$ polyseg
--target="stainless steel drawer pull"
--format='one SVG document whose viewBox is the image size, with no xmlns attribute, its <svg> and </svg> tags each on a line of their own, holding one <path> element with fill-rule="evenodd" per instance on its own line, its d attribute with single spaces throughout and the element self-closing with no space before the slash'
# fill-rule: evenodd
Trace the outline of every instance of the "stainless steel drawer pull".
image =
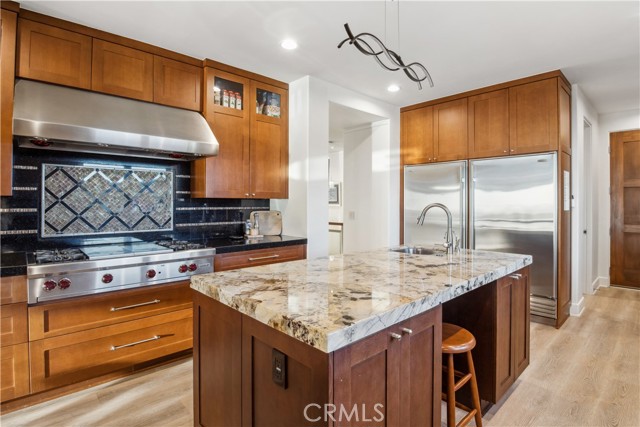
<svg viewBox="0 0 640 427">
<path fill-rule="evenodd" d="M 260 257 L 251 257 L 247 259 L 250 261 L 254 261 L 268 259 L 278 258 L 280 256 L 279 254 L 275 254 L 273 255 L 266 256 Z"/>
<path fill-rule="evenodd" d="M 523 276 L 520 274 L 512 274 L 514 275 L 511 275 L 508 277 L 518 280 Z"/>
<path fill-rule="evenodd" d="M 123 348 L 130 347 L 144 343 L 160 339 L 161 337 L 157 335 L 153 336 L 153 337 L 135 342 L 117 346 L 111 346 L 110 350 L 113 351 Z"/>
<path fill-rule="evenodd" d="M 411 334 L 413 333 L 412 329 L 406 328 L 402 328 L 402 332 L 407 334 Z"/>
<path fill-rule="evenodd" d="M 402 336 L 400 334 L 394 333 L 390 333 L 391 338 L 397 340 L 401 340 Z"/>
<path fill-rule="evenodd" d="M 160 303 L 160 300 L 156 299 L 154 299 L 154 300 L 142 303 L 127 306 L 117 307 L 111 307 L 110 311 L 112 312 L 129 309 L 135 308 L 148 305 L 156 304 Z"/>
</svg>

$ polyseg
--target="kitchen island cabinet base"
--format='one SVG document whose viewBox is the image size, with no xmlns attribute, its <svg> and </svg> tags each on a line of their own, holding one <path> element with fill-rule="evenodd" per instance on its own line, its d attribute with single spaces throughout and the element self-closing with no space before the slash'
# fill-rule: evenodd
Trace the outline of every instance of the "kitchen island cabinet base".
<svg viewBox="0 0 640 427">
<path fill-rule="evenodd" d="M 355 420 L 373 422 L 377 425 L 440 425 L 440 355 L 441 305 L 437 307 L 331 353 L 325 353 L 234 310 L 198 292 L 194 292 L 194 426 L 238 426 L 247 427 L 256 425 L 309 426 L 352 425 Z M 273 380 L 274 350 L 286 355 L 284 388 Z M 402 327 L 412 330 L 412 336 L 392 337 L 391 332 L 402 334 Z"/>
</svg>

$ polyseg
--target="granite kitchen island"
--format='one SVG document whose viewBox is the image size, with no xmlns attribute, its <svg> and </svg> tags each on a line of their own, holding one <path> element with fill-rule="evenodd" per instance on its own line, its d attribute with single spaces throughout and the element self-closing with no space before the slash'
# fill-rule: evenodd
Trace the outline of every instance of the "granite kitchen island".
<svg viewBox="0 0 640 427">
<path fill-rule="evenodd" d="M 455 255 L 414 255 L 382 250 L 303 261 L 299 261 L 191 277 L 194 296 L 194 425 L 214 426 L 427 425 L 440 425 L 440 347 L 443 306 L 446 320 L 472 326 L 472 332 L 491 342 L 476 368 L 488 370 L 483 398 L 490 401 L 497 399 L 491 391 L 504 386 L 503 375 L 511 376 L 511 384 L 518 369 L 526 367 L 517 355 L 525 352 L 528 365 L 528 304 L 518 306 L 525 296 L 528 303 L 528 265 L 533 261 L 530 256 L 465 250 Z M 500 349 L 506 337 L 509 345 L 507 359 Z M 505 329 L 508 336 L 498 334 Z"/>
</svg>

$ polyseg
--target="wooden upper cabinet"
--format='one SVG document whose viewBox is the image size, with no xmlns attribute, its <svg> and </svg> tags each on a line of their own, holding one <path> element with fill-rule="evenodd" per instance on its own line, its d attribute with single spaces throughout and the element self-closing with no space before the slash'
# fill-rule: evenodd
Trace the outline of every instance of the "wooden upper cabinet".
<svg viewBox="0 0 640 427">
<path fill-rule="evenodd" d="M 433 106 L 433 128 L 434 160 L 439 162 L 453 160 L 466 159 L 468 147 L 467 106 L 467 98 L 456 100 L 439 104 Z"/>
<path fill-rule="evenodd" d="M 434 157 L 433 136 L 433 107 L 424 107 L 414 110 L 406 111 L 401 114 L 401 141 L 402 159 L 404 164 L 420 164 L 432 162 Z"/>
<path fill-rule="evenodd" d="M 508 89 L 504 89 L 470 97 L 468 99 L 468 150 L 469 158 L 491 157 L 508 155 L 509 151 L 509 94 Z"/>
<path fill-rule="evenodd" d="M 19 19 L 18 55 L 17 76 L 86 89 L 91 89 L 91 65 L 92 43 L 91 37 L 44 24 L 24 19 Z"/>
<path fill-rule="evenodd" d="M 202 76 L 202 68 L 155 55 L 154 58 L 154 89 L 153 101 L 157 103 L 191 110 L 202 111 L 201 98 Z"/>
<path fill-rule="evenodd" d="M 249 198 L 249 137 L 250 127 L 249 123 L 250 115 L 248 110 L 249 104 L 243 101 L 248 99 L 250 91 L 250 81 L 245 78 L 211 68 L 206 66 L 205 71 L 204 115 L 219 143 L 219 151 L 217 156 L 194 160 L 192 164 L 191 196 L 199 198 Z M 241 95 L 240 109 L 222 105 L 224 91 L 232 91 Z"/>
<path fill-rule="evenodd" d="M 559 126 L 559 141 L 560 149 L 570 155 L 571 153 L 571 89 L 562 79 L 558 79 L 558 94 L 559 98 L 558 101 L 559 113 L 558 117 L 559 121 L 558 128 Z"/>
<path fill-rule="evenodd" d="M 154 59 L 152 54 L 135 49 L 93 38 L 92 72 L 91 90 L 97 91 L 125 97 L 148 101 L 153 101 L 153 75 Z"/>
<path fill-rule="evenodd" d="M 0 64 L 0 91 L 2 94 L 0 108 L 0 127 L 0 196 L 10 196 L 12 192 L 13 146 L 13 130 L 12 126 L 13 122 L 13 109 L 15 64 L 17 14 L 8 10 L 2 9 L 1 13 Z"/>
<path fill-rule="evenodd" d="M 558 150 L 558 78 L 553 78 L 515 86 L 509 88 L 510 120 L 510 154 L 522 154 Z"/>
<path fill-rule="evenodd" d="M 250 149 L 250 183 L 249 190 L 251 198 L 273 198 L 280 199 L 288 197 L 288 91 L 274 86 L 253 81 L 251 87 L 251 101 L 249 105 L 251 110 Z"/>
</svg>

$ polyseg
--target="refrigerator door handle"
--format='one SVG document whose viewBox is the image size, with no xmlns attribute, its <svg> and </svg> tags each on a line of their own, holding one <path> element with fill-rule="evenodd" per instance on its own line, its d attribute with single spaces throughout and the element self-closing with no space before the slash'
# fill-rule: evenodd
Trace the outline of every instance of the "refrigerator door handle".
<svg viewBox="0 0 640 427">
<path fill-rule="evenodd" d="M 475 216 L 474 212 L 475 208 L 474 197 L 475 192 L 476 180 L 473 176 L 473 170 L 471 165 L 471 175 L 469 196 L 469 244 L 468 249 L 475 249 Z"/>
</svg>

